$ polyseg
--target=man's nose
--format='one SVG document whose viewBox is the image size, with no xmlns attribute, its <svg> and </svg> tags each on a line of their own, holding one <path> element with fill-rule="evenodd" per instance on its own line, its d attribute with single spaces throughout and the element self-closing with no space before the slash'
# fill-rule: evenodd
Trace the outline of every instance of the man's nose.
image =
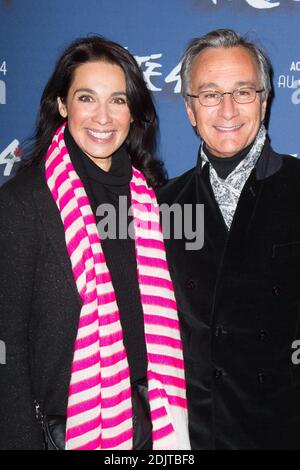
<svg viewBox="0 0 300 470">
<path fill-rule="evenodd" d="M 233 96 L 231 93 L 227 93 L 223 95 L 223 96 L 219 106 L 219 115 L 223 117 L 228 120 L 234 117 L 238 114 L 238 106 L 236 102 L 234 101 Z"/>
</svg>

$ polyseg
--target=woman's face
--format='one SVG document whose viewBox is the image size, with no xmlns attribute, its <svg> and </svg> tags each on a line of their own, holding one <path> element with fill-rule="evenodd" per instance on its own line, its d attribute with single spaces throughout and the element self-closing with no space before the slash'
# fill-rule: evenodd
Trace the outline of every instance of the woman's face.
<svg viewBox="0 0 300 470">
<path fill-rule="evenodd" d="M 66 99 L 63 103 L 58 97 L 58 108 L 61 116 L 68 119 L 68 125 L 70 133 L 81 150 L 95 162 L 102 170 L 108 171 L 111 165 L 112 154 L 120 148 L 126 139 L 130 129 L 130 125 L 133 120 L 130 113 L 126 91 L 126 85 L 125 74 L 120 66 L 102 61 L 97 62 L 89 62 L 79 66 L 75 69 L 73 80 Z"/>
</svg>

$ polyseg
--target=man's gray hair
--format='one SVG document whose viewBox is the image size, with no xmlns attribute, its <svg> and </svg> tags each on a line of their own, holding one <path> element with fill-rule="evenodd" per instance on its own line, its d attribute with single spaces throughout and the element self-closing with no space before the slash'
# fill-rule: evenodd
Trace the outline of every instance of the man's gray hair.
<svg viewBox="0 0 300 470">
<path fill-rule="evenodd" d="M 207 48 L 229 48 L 241 46 L 247 49 L 252 55 L 257 63 L 259 72 L 260 86 L 265 90 L 262 94 L 262 99 L 266 99 L 271 89 L 271 80 L 270 78 L 271 68 L 269 60 L 263 51 L 257 46 L 246 38 L 241 36 L 236 31 L 229 29 L 219 29 L 210 32 L 203 36 L 192 40 L 187 47 L 182 58 L 181 75 L 182 84 L 181 91 L 184 97 L 192 91 L 189 89 L 191 68 L 194 61 L 200 52 Z"/>
</svg>

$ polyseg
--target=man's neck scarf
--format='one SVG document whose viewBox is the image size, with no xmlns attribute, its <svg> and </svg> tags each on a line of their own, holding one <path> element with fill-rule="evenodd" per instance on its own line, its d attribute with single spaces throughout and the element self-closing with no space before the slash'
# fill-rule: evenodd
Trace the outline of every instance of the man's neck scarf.
<svg viewBox="0 0 300 470">
<path fill-rule="evenodd" d="M 241 192 L 245 184 L 257 162 L 258 159 L 261 154 L 266 138 L 266 131 L 264 126 L 262 125 L 250 150 L 243 160 L 239 164 L 225 179 L 220 178 L 212 165 L 209 166 L 210 180 L 213 191 L 217 202 L 219 206 L 228 230 L 230 229 L 231 225 L 238 202 Z M 209 162 L 208 157 L 206 156 L 202 143 L 201 154 L 201 158 L 203 162 Z"/>
<path fill-rule="evenodd" d="M 102 249 L 101 242 L 92 210 L 84 188 L 71 162 L 64 140 L 64 125 L 56 131 L 46 157 L 46 177 L 48 186 L 59 210 L 64 227 L 67 251 L 70 257 L 73 274 L 82 303 L 71 371 L 67 411 L 66 449 L 89 450 L 112 449 L 132 449 L 133 437 L 131 391 L 128 362 L 123 342 L 123 335 L 115 293 Z M 153 449 L 189 449 L 185 379 L 182 349 L 176 303 L 167 263 L 163 239 L 159 221 L 159 211 L 154 191 L 148 187 L 144 175 L 133 167 L 133 174 L 130 184 L 130 189 L 134 226 L 138 280 L 143 311 L 148 365 L 147 375 L 149 400 L 151 413 Z"/>
</svg>

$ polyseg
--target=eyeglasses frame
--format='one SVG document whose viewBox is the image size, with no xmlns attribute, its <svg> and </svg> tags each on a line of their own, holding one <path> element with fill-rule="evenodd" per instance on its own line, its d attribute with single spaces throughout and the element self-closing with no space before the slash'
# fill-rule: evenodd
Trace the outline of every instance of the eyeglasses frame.
<svg viewBox="0 0 300 470">
<path fill-rule="evenodd" d="M 191 94 L 186 94 L 187 97 L 192 98 L 197 98 L 201 106 L 207 107 L 211 107 L 218 106 L 221 102 L 223 99 L 224 95 L 232 95 L 232 99 L 238 104 L 249 104 L 255 101 L 256 96 L 254 97 L 252 101 L 249 101 L 245 103 L 240 103 L 235 99 L 234 94 L 236 92 L 245 88 L 252 89 L 257 93 L 261 93 L 265 91 L 264 87 L 263 89 L 255 90 L 255 88 L 249 87 L 243 87 L 235 89 L 231 92 L 225 92 L 221 93 L 215 90 L 213 91 L 219 94 L 220 99 L 218 103 L 213 105 L 205 105 L 201 103 L 199 97 L 201 93 L 206 92 L 204 91 L 197 95 Z"/>
</svg>

